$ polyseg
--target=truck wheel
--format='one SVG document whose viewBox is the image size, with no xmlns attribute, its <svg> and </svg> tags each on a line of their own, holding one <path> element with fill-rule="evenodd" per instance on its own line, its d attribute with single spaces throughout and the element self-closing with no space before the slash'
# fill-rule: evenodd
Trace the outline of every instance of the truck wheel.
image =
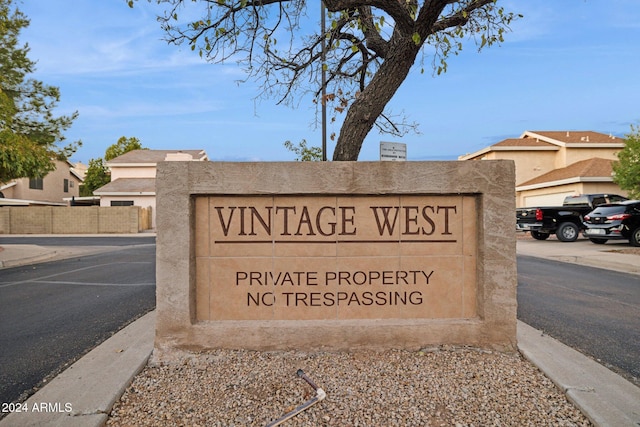
<svg viewBox="0 0 640 427">
<path fill-rule="evenodd" d="M 579 229 L 574 223 L 569 222 L 561 223 L 556 232 L 557 239 L 563 242 L 571 242 L 576 241 L 579 235 Z"/>
<path fill-rule="evenodd" d="M 543 233 L 536 231 L 531 231 L 531 235 L 534 239 L 539 240 L 545 240 L 549 238 L 549 233 Z"/>
<path fill-rule="evenodd" d="M 595 244 L 605 244 L 607 241 L 607 239 L 591 238 L 589 238 L 590 241 Z"/>
<path fill-rule="evenodd" d="M 640 227 L 638 227 L 634 230 L 633 230 L 630 236 L 630 243 L 634 246 L 640 246 Z"/>
</svg>

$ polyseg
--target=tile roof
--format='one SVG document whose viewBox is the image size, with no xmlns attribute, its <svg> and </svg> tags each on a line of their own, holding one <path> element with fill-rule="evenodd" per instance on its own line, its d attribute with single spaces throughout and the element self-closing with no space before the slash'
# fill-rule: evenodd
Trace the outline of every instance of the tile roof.
<svg viewBox="0 0 640 427">
<path fill-rule="evenodd" d="M 509 138 L 475 152 L 459 156 L 459 160 L 467 160 L 476 159 L 492 151 L 525 151 L 529 149 L 536 151 L 557 150 L 561 147 L 572 148 L 589 148 L 591 144 L 595 147 L 601 148 L 606 147 L 618 148 L 623 148 L 625 143 L 624 139 L 614 136 L 592 131 L 526 131 L 518 138 Z"/>
<path fill-rule="evenodd" d="M 556 169 L 525 182 L 517 185 L 518 187 L 558 181 L 566 179 L 583 177 L 611 177 L 613 160 L 598 158 L 593 158 L 574 163 L 564 168 Z"/>
<path fill-rule="evenodd" d="M 94 191 L 94 195 L 100 195 L 106 193 L 155 193 L 155 178 L 119 178 L 105 185 Z"/>
<path fill-rule="evenodd" d="M 624 139 L 614 136 L 592 131 L 528 131 L 523 134 L 522 138 L 535 138 L 535 136 L 540 136 L 544 138 L 549 138 L 560 142 L 567 143 L 624 143 Z"/>
<path fill-rule="evenodd" d="M 509 138 L 492 145 L 492 147 L 533 147 L 537 146 L 544 147 L 553 147 L 557 148 L 558 147 L 547 142 L 541 141 L 535 138 Z"/>
<path fill-rule="evenodd" d="M 132 150 L 107 162 L 108 164 L 127 163 L 144 163 L 157 164 L 157 163 L 165 160 L 167 154 L 178 153 L 183 153 L 190 154 L 194 160 L 206 160 L 207 156 L 204 150 Z"/>
</svg>

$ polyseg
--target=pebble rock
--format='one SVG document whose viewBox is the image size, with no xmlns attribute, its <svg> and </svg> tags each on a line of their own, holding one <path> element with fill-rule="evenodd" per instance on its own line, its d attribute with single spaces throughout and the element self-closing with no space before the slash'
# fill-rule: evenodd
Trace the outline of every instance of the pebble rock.
<svg viewBox="0 0 640 427">
<path fill-rule="evenodd" d="M 264 426 L 317 395 L 315 390 L 295 374 L 300 368 L 327 394 L 325 399 L 284 422 L 283 426 L 589 426 L 589 422 L 538 369 L 519 355 L 468 348 L 457 348 L 446 346 L 413 351 L 401 350 L 338 352 L 326 352 L 218 350 L 205 353 L 193 353 L 181 358 L 179 363 L 163 364 L 151 363 L 135 378 L 109 416 L 106 426 Z"/>
</svg>

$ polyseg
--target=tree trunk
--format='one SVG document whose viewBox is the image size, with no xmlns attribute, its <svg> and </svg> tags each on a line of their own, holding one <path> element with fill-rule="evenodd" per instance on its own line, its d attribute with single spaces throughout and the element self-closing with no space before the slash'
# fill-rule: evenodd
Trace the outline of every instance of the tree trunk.
<svg viewBox="0 0 640 427">
<path fill-rule="evenodd" d="M 333 161 L 357 161 L 364 140 L 385 108 L 407 76 L 415 60 L 420 48 L 411 37 L 399 38 L 390 50 L 392 53 L 383 63 L 371 81 L 357 97 L 347 112 L 344 122 L 342 126 L 333 157 Z"/>
</svg>

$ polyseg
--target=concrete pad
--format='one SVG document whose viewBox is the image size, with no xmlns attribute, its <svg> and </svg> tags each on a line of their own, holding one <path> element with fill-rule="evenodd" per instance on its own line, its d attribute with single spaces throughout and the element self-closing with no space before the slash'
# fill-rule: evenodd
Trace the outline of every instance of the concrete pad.
<svg viewBox="0 0 640 427">
<path fill-rule="evenodd" d="M 517 244 L 517 254 L 522 255 L 543 258 L 560 262 L 571 263 L 633 274 L 640 274 L 639 255 L 613 251 L 621 251 L 632 248 L 626 241 L 618 241 L 601 245 L 596 245 L 585 239 L 580 239 L 575 242 L 569 243 L 551 240 L 547 241 L 525 240 L 518 239 Z"/>
</svg>

